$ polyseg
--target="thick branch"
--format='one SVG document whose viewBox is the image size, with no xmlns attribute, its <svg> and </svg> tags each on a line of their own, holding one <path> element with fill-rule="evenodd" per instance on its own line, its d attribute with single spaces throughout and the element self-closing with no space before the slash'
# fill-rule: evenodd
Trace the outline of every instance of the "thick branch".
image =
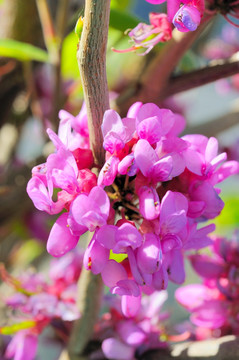
<svg viewBox="0 0 239 360">
<path fill-rule="evenodd" d="M 177 76 L 171 78 L 168 83 L 160 99 L 168 97 L 174 94 L 204 85 L 226 77 L 228 77 L 239 73 L 239 52 L 238 52 L 227 60 L 214 61 L 207 67 Z"/>
<path fill-rule="evenodd" d="M 100 126 L 102 122 L 104 112 L 109 108 L 109 102 L 106 72 L 106 52 L 108 33 L 110 5 L 110 0 L 87 0 L 85 6 L 85 14 L 83 31 L 77 55 L 84 93 L 87 110 L 88 122 L 91 148 L 93 152 L 96 163 L 101 166 L 104 162 L 103 139 Z"/>
<path fill-rule="evenodd" d="M 85 14 L 83 31 L 77 55 L 87 111 L 89 132 L 90 134 L 90 143 L 96 164 L 102 166 L 104 162 L 103 138 L 101 131 L 101 125 L 104 113 L 109 107 L 109 102 L 106 72 L 106 50 L 108 33 L 110 6 L 110 0 L 86 0 Z M 102 280 L 100 276 L 96 276 L 83 268 L 78 285 L 79 290 L 78 295 L 78 305 L 81 317 L 75 324 L 71 336 L 69 344 L 69 355 L 71 359 L 82 359 L 84 351 L 93 333 L 93 328 L 99 311 L 102 293 Z"/>
<path fill-rule="evenodd" d="M 84 359 L 83 353 L 86 348 L 88 343 L 92 336 L 95 322 L 96 322 L 100 309 L 102 292 L 103 286 L 101 275 L 94 275 L 89 271 L 83 268 L 80 278 L 78 282 L 78 308 L 82 318 L 75 322 L 73 330 L 70 338 L 69 347 L 68 345 L 70 358 L 72 360 L 78 359 L 76 360 Z"/>
</svg>

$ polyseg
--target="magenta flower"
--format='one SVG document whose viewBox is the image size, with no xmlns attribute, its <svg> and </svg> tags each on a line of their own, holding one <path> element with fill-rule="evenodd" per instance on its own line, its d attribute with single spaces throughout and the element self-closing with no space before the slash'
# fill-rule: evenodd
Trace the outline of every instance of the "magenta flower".
<svg viewBox="0 0 239 360">
<path fill-rule="evenodd" d="M 58 257 L 63 255 L 74 248 L 75 248 L 78 242 L 79 238 L 79 236 L 73 235 L 73 234 L 68 224 L 68 213 L 63 213 L 56 221 L 51 230 L 47 243 L 47 251 L 53 256 Z M 87 229 L 87 228 L 82 227 L 82 233 L 84 233 Z"/>
<path fill-rule="evenodd" d="M 167 293 L 163 291 L 161 292 L 156 292 L 149 296 L 143 296 L 141 302 L 141 306 L 139 311 L 135 312 L 135 308 L 138 308 L 137 303 L 129 303 L 127 297 L 125 297 L 125 303 L 123 307 L 126 311 L 126 318 L 124 312 L 123 315 L 118 307 L 112 308 L 109 315 L 110 319 L 111 332 L 111 336 L 103 340 L 102 349 L 105 356 L 110 359 L 119 359 L 132 360 L 136 352 L 141 356 L 146 350 L 161 348 L 165 348 L 165 343 L 162 343 L 159 339 L 162 332 L 160 321 L 169 316 L 165 313 L 161 313 L 161 309 L 163 304 L 167 298 Z"/>
<path fill-rule="evenodd" d="M 177 12 L 174 16 L 173 21 L 174 26 L 180 31 L 182 32 L 195 31 L 199 25 L 201 20 L 201 14 L 199 10 L 192 4 L 187 4 L 189 5 L 183 5 Z"/>
<path fill-rule="evenodd" d="M 150 13 L 149 18 L 150 24 L 140 23 L 133 29 L 128 32 L 130 38 L 130 42 L 133 43 L 133 46 L 127 49 L 123 50 L 117 50 L 113 48 L 112 50 L 119 53 L 123 53 L 137 50 L 142 49 L 147 49 L 143 53 L 139 53 L 139 55 L 144 55 L 150 52 L 153 48 L 156 45 L 160 42 L 165 42 L 171 39 L 172 35 L 172 30 L 171 25 L 167 18 L 166 14 Z"/>
<path fill-rule="evenodd" d="M 92 239 L 84 254 L 84 267 L 96 274 L 100 274 L 106 286 L 110 287 L 110 292 L 121 296 L 122 310 L 125 316 L 135 317 L 139 310 L 143 294 L 167 288 L 169 280 L 179 284 L 185 280 L 184 259 L 186 250 L 198 250 L 213 243 L 208 234 L 216 228 L 212 224 L 199 228 L 198 223 L 213 218 L 219 214 L 223 207 L 223 203 L 219 196 L 220 191 L 213 186 L 239 170 L 239 165 L 236 161 L 226 162 L 226 153 L 218 154 L 218 141 L 214 138 L 207 138 L 201 135 L 187 135 L 182 138 L 178 137 L 185 125 L 184 118 L 166 109 L 161 109 L 154 104 L 144 104 L 137 102 L 130 107 L 126 118 L 121 119 L 115 110 L 107 110 L 104 116 L 102 127 L 106 160 L 97 177 L 93 172 L 94 163 L 89 149 L 80 147 L 72 149 L 70 145 L 72 133 L 83 137 L 87 134 L 84 128 L 85 114 L 81 125 L 67 114 L 63 113 L 58 137 L 52 130 L 48 130 L 49 136 L 55 146 L 55 152 L 49 156 L 46 162 L 33 169 L 33 176 L 28 185 L 28 192 L 37 208 L 55 214 L 62 211 L 52 228 L 47 244 L 47 250 L 56 258 L 75 248 L 81 235 L 88 231 L 94 232 Z M 55 292 L 41 296 L 42 303 L 49 302 L 50 309 L 63 319 L 59 308 L 65 309 L 67 318 L 74 318 L 74 310 L 63 304 L 58 305 Z M 205 269 L 211 282 L 217 274 L 218 265 L 205 264 Z M 34 297 L 29 307 L 36 310 L 40 298 Z M 121 253 L 124 259 L 120 264 L 114 260 Z M 194 266 L 202 268 L 197 257 Z M 57 192 L 56 200 L 53 201 L 53 191 Z M 22 298 L 14 300 L 19 302 L 26 301 Z"/>
<path fill-rule="evenodd" d="M 196 30 L 201 20 L 205 7 L 204 0 L 167 0 L 167 10 L 169 20 L 172 21 L 174 25 L 179 31 L 183 32 L 192 31 Z M 166 0 L 145 0 L 153 4 L 160 4 L 166 1 Z M 183 6 L 180 5 L 183 4 Z"/>
<path fill-rule="evenodd" d="M 73 220 L 79 225 L 85 227 L 89 229 L 89 231 L 94 231 L 98 226 L 100 227 L 106 224 L 107 219 L 109 215 L 110 205 L 109 199 L 106 193 L 99 186 L 95 186 L 91 191 L 88 196 L 84 194 L 78 195 L 73 201 L 70 208 L 70 214 Z"/>
<path fill-rule="evenodd" d="M 9 343 L 5 353 L 5 358 L 10 359 L 14 358 L 14 360 L 34 360 L 36 355 L 37 351 L 38 340 L 36 335 L 31 334 L 26 331 L 21 331 L 16 334 Z"/>
<path fill-rule="evenodd" d="M 172 169 L 172 158 L 169 156 L 162 157 L 161 160 L 158 156 L 156 152 L 146 140 L 139 140 L 136 145 L 134 151 L 135 160 L 136 164 L 144 176 L 152 181 L 154 184 L 160 181 L 165 181 L 169 180 Z"/>
<path fill-rule="evenodd" d="M 33 201 L 34 205 L 38 210 L 45 211 L 51 215 L 59 213 L 64 207 L 65 203 L 62 199 L 58 198 L 58 199 L 55 203 L 52 199 L 53 192 L 53 188 L 51 185 L 48 190 L 47 187 L 45 183 L 39 177 L 35 176 L 33 176 L 29 181 L 27 187 L 27 191 L 28 195 L 31 199 Z"/>
<path fill-rule="evenodd" d="M 102 126 L 101 126 L 104 139 L 104 143 L 103 144 L 104 148 L 108 151 L 113 155 L 113 154 L 117 155 L 124 147 L 127 142 L 132 139 L 135 128 L 135 119 L 131 118 L 127 118 L 121 119 L 119 115 L 116 111 L 112 110 L 107 110 L 104 115 L 103 119 Z"/>
<path fill-rule="evenodd" d="M 116 177 L 118 172 L 119 158 L 113 155 L 106 161 L 99 174 L 97 184 L 100 186 L 107 186 L 111 185 L 114 181 Z"/>
<path fill-rule="evenodd" d="M 14 287 L 15 292 L 4 301 L 15 311 L 15 315 L 19 329 L 16 334 L 17 326 L 13 331 L 14 336 L 8 345 L 5 354 L 6 358 L 18 360 L 34 360 L 37 352 L 38 337 L 51 322 L 52 329 L 56 328 L 54 324 L 57 320 L 57 325 L 56 330 L 59 329 L 59 321 L 68 323 L 80 317 L 76 304 L 76 282 L 80 273 L 82 264 L 82 255 L 76 252 L 73 252 L 60 260 L 55 259 L 51 266 L 50 273 L 51 281 L 46 281 L 42 274 L 38 273 L 26 272 L 20 277 L 16 279 L 6 272 L 4 268 L 1 268 L 1 275 L 4 281 Z M 67 264 L 69 272 L 65 269 Z M 0 330 L 4 332 L 4 326 Z M 12 329 L 10 325 L 8 331 Z M 63 266 L 65 273 L 63 275 Z"/>
<path fill-rule="evenodd" d="M 190 258 L 193 268 L 203 279 L 203 284 L 195 284 L 180 288 L 176 292 L 176 298 L 187 310 L 191 312 L 191 322 L 200 329 L 210 329 L 209 335 L 213 336 L 213 329 L 220 329 L 221 335 L 232 334 L 239 335 L 239 327 L 235 319 L 239 316 L 238 311 L 238 296 L 239 292 L 238 281 L 239 255 L 238 238 L 238 230 L 230 240 L 223 238 L 214 238 L 213 244 L 211 248 L 212 252 L 212 256 L 201 254 L 190 255 Z"/>
</svg>

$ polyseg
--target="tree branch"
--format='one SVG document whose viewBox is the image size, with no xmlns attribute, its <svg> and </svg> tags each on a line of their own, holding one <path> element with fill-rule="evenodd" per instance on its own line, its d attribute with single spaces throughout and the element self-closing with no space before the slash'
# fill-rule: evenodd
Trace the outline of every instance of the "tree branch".
<svg viewBox="0 0 239 360">
<path fill-rule="evenodd" d="M 106 51 L 108 35 L 110 4 L 110 0 L 87 0 L 85 6 L 85 14 L 83 31 L 77 55 L 78 61 L 86 103 L 91 147 L 95 160 L 98 165 L 102 166 L 104 162 L 104 158 L 103 139 L 100 126 L 102 121 L 105 110 L 109 109 L 109 101 L 106 71 Z"/>
<path fill-rule="evenodd" d="M 95 163 L 101 166 L 104 164 L 104 158 L 103 139 L 101 131 L 101 125 L 104 113 L 109 107 L 109 101 L 106 71 L 106 51 L 108 34 L 110 7 L 110 0 L 86 0 L 85 14 L 83 31 L 77 54 L 87 112 L 91 148 L 93 152 Z M 69 343 L 69 353 L 70 359 L 84 359 L 83 354 L 87 344 L 92 336 L 94 324 L 97 318 L 100 306 L 103 285 L 102 280 L 100 275 L 96 276 L 83 268 L 78 284 L 78 305 L 81 316 L 79 320 L 75 322 Z"/>
<path fill-rule="evenodd" d="M 199 125 L 192 126 L 188 126 L 185 130 L 183 134 L 201 134 L 207 136 L 207 137 L 216 136 L 226 130 L 234 126 L 239 125 L 239 114 L 238 110 L 227 114 L 220 117 Z"/>
<path fill-rule="evenodd" d="M 226 60 L 220 60 L 211 62 L 207 67 L 184 74 L 177 76 L 171 78 L 168 83 L 164 90 L 163 94 L 161 94 L 160 100 L 180 92 L 189 90 L 218 80 L 227 77 L 234 75 L 239 72 L 239 51 L 233 55 L 233 56 Z"/>
</svg>

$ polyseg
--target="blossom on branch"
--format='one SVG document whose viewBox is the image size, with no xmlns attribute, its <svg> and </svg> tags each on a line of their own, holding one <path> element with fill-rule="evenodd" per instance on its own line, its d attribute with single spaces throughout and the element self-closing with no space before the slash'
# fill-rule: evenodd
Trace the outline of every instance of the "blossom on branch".
<svg viewBox="0 0 239 360">
<path fill-rule="evenodd" d="M 185 124 L 185 118 L 166 109 L 161 109 L 153 103 L 144 104 L 137 102 L 130 108 L 126 117 L 122 119 L 115 110 L 107 110 L 104 115 L 102 125 L 103 145 L 106 151 L 105 163 L 96 178 L 94 161 L 85 161 L 90 154 L 89 149 L 78 140 L 72 149 L 68 140 L 74 135 L 77 140 L 84 136 L 87 144 L 88 140 L 85 128 L 86 120 L 74 128 L 70 114 L 62 118 L 64 124 L 58 136 L 49 129 L 49 135 L 55 146 L 55 153 L 51 154 L 44 165 L 34 168 L 32 177 L 28 185 L 28 193 L 39 210 L 55 213 L 63 211 L 52 227 L 47 244 L 47 249 L 51 255 L 58 257 L 75 248 L 81 235 L 88 231 L 93 232 L 93 237 L 84 254 L 84 267 L 96 274 L 101 274 L 103 281 L 112 294 L 121 295 L 123 314 L 127 317 L 135 316 L 139 310 L 143 293 L 147 294 L 166 289 L 169 280 L 179 284 L 183 283 L 185 278 L 184 255 L 189 250 L 198 250 L 213 243 L 208 235 L 216 227 L 212 224 L 199 228 L 198 223 L 215 218 L 221 211 L 224 204 L 215 185 L 231 175 L 239 172 L 239 164 L 235 161 L 226 161 L 226 153 L 218 154 L 218 143 L 216 139 L 196 134 L 178 137 Z M 54 190 L 57 194 L 57 201 L 53 202 L 52 195 Z M 76 158 L 79 153 L 87 151 L 86 156 Z M 71 119 L 66 127 L 65 119 Z"/>
<path fill-rule="evenodd" d="M 144 55 L 148 53 L 152 50 L 154 46 L 161 42 L 165 42 L 171 39 L 172 35 L 172 27 L 168 19 L 166 14 L 154 13 L 150 13 L 149 18 L 150 24 L 140 23 L 133 29 L 126 32 L 130 38 L 130 42 L 134 44 L 130 48 L 122 50 L 111 48 L 115 52 L 122 53 L 134 51 L 141 49 L 147 49 L 142 53 L 137 53 L 140 55 Z"/>
</svg>

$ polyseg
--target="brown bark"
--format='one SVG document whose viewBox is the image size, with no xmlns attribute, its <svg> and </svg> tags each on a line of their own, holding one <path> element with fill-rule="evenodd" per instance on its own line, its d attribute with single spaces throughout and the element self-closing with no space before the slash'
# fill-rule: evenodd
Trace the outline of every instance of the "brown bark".
<svg viewBox="0 0 239 360">
<path fill-rule="evenodd" d="M 77 56 L 81 76 L 85 102 L 87 110 L 88 124 L 90 136 L 90 143 L 96 165 L 102 166 L 104 162 L 104 158 L 103 139 L 101 131 L 101 125 L 104 113 L 109 107 L 109 101 L 106 71 L 106 50 L 108 34 L 110 6 L 110 0 L 86 0 L 84 23 L 82 36 L 80 40 Z M 84 351 L 93 334 L 95 321 L 97 320 L 101 302 L 103 283 L 100 275 L 95 276 L 89 271 L 83 269 L 78 284 L 78 307 L 82 317 L 76 321 L 71 335 L 68 349 L 70 354 L 61 355 L 71 359 L 84 359 Z"/>
<path fill-rule="evenodd" d="M 93 152 L 96 163 L 101 166 L 104 162 L 104 154 L 102 133 L 100 128 L 105 110 L 109 109 L 109 102 L 107 81 L 106 72 L 106 50 L 108 34 L 110 5 L 110 0 L 88 0 L 86 2 L 84 24 L 83 31 L 77 55 L 87 109 L 88 122 L 90 137 L 91 148 Z"/>
</svg>

